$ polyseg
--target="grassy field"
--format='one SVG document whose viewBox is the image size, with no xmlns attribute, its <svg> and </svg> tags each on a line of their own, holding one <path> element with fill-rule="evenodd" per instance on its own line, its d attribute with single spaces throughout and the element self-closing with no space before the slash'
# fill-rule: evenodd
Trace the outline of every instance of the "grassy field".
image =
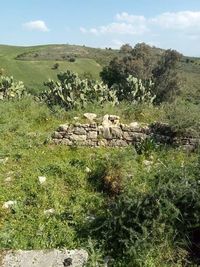
<svg viewBox="0 0 200 267">
<path fill-rule="evenodd" d="M 187 233 L 188 220 L 187 216 L 189 207 L 183 203 L 199 203 L 199 186 L 195 186 L 195 179 L 199 179 L 195 168 L 197 155 L 170 148 L 146 147 L 143 154 L 138 153 L 132 147 L 123 149 L 101 148 L 94 149 L 59 146 L 50 144 L 46 141 L 59 124 L 73 121 L 74 116 L 79 116 L 80 121 L 84 112 L 89 111 L 95 111 L 100 117 L 106 113 L 119 114 L 125 122 L 136 120 L 152 122 L 157 118 L 158 110 L 153 107 L 129 108 L 125 105 L 114 107 L 105 106 L 104 109 L 95 107 L 80 111 L 76 110 L 67 112 L 62 109 L 58 109 L 53 112 L 43 103 L 35 102 L 31 97 L 17 101 L 0 101 L 0 137 L 1 141 L 0 146 L 0 249 L 36 249 L 65 247 L 69 248 L 77 248 L 81 247 L 87 249 L 90 255 L 88 267 L 103 266 L 102 260 L 104 256 L 112 255 L 116 261 L 110 266 L 119 267 L 131 266 L 146 267 L 175 267 L 182 267 L 188 259 L 188 249 L 181 242 L 184 238 L 174 237 L 178 233 Z M 104 184 L 104 179 L 109 179 L 117 176 L 114 181 L 123 186 L 122 199 L 110 196 Z M 138 222 L 132 220 L 138 217 L 142 224 L 143 234 L 131 226 Z M 3 208 L 4 203 L 8 201 L 15 201 L 14 205 L 8 209 Z M 46 176 L 46 183 L 40 184 L 38 176 Z M 189 216 L 198 216 L 199 209 L 195 208 Z M 113 215 L 108 213 L 111 206 L 117 208 Z M 151 166 L 147 168 L 145 161 L 150 162 Z M 129 201 L 121 206 L 120 201 Z M 110 223 L 118 226 L 109 228 Z M 127 251 L 126 243 L 128 245 L 131 251 Z M 134 197 L 128 195 L 131 191 Z M 103 224 L 105 233 L 101 228 Z M 197 266 L 192 264 L 186 266 Z"/>
<path fill-rule="evenodd" d="M 83 74 L 83 73 L 87 72 L 91 73 L 94 79 L 99 79 L 99 73 L 102 68 L 100 64 L 93 59 L 89 58 L 77 58 L 75 62 L 69 62 L 65 60 L 60 61 L 50 60 L 16 60 L 17 55 L 34 50 L 38 51 L 38 47 L 27 47 L 29 48 L 24 47 L 0 46 L 0 68 L 4 68 L 7 75 L 12 75 L 18 80 L 22 80 L 31 92 L 38 92 L 44 89 L 43 82 L 48 80 L 50 78 L 55 80 L 58 72 L 65 71 L 68 69 L 79 74 Z M 59 63 L 59 68 L 56 70 L 51 69 L 55 63 Z"/>
</svg>

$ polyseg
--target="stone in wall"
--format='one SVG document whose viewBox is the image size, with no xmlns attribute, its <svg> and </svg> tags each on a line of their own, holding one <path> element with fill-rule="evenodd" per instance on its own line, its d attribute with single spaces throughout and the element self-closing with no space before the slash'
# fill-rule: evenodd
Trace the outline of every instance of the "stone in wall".
<svg viewBox="0 0 200 267">
<path fill-rule="evenodd" d="M 168 144 L 176 146 L 183 146 L 187 147 L 194 148 L 199 144 L 199 140 L 192 138 L 181 137 L 168 125 L 164 123 L 154 123 L 149 125 L 136 122 L 133 122 L 129 124 L 121 124 L 119 116 L 113 115 L 108 115 L 108 114 L 104 116 L 101 123 L 99 125 L 95 120 L 97 116 L 92 113 L 88 113 L 84 116 L 87 118 L 88 116 L 88 123 L 82 124 L 77 122 L 74 124 L 64 124 L 59 126 L 57 130 L 53 133 L 52 138 L 52 143 L 73 146 L 85 146 L 96 147 L 100 146 L 107 147 L 124 147 L 130 145 L 134 145 L 144 140 L 149 138 L 155 140 L 155 142 L 164 144 Z"/>
</svg>

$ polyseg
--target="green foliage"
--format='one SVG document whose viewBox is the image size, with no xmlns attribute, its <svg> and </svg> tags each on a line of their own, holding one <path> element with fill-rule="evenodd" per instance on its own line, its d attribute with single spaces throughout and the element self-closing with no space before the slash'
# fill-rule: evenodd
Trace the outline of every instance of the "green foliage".
<svg viewBox="0 0 200 267">
<path fill-rule="evenodd" d="M 50 88 L 46 91 L 40 96 L 45 100 L 49 106 L 58 105 L 67 109 L 77 108 L 81 108 L 85 107 L 89 103 L 96 103 L 100 105 L 106 102 L 110 102 L 114 105 L 118 103 L 115 90 L 109 90 L 107 85 L 105 85 L 101 82 L 85 79 L 80 79 L 77 74 L 68 71 L 57 75 L 59 81 L 54 82 L 56 81 L 50 80 L 44 84 Z"/>
<path fill-rule="evenodd" d="M 154 62 L 151 58 L 152 53 L 151 48 L 151 47 L 143 43 L 142 44 L 138 44 L 132 49 L 127 45 L 123 46 L 121 52 L 126 51 L 126 55 L 121 57 L 120 53 L 119 54 L 120 56 L 116 57 L 112 60 L 110 62 L 108 66 L 104 67 L 100 75 L 103 81 L 108 84 L 109 88 L 110 87 L 115 84 L 120 85 L 123 87 L 129 75 L 131 75 L 138 78 L 139 79 L 146 80 L 151 78 L 152 74 L 152 70 L 154 63 Z"/>
<path fill-rule="evenodd" d="M 69 60 L 69 62 L 75 62 L 76 61 L 75 57 L 70 57 Z"/>
<path fill-rule="evenodd" d="M 8 100 L 13 99 L 19 99 L 26 95 L 26 89 L 23 83 L 24 82 L 19 81 L 15 81 L 13 77 L 0 76 L 0 100 L 4 100 L 4 99 Z"/>
<path fill-rule="evenodd" d="M 151 105 L 156 97 L 157 96 L 153 95 L 153 90 L 152 90 L 154 85 L 151 80 L 142 81 L 142 80 L 132 76 L 133 75 L 129 75 L 125 82 L 122 84 L 114 84 L 111 88 L 111 90 L 116 90 L 116 93 L 119 100 L 120 101 L 126 100 L 128 102 L 132 104 L 142 104 L 146 103 Z"/>
<path fill-rule="evenodd" d="M 148 103 L 152 104 L 156 96 L 152 94 L 152 90 L 153 84 L 151 80 L 146 81 L 145 86 L 142 81 L 143 80 L 141 80 L 130 75 L 129 76 L 127 79 L 127 87 L 129 88 L 129 92 L 125 93 L 124 94 L 126 98 L 134 104 L 143 103 Z"/>
<path fill-rule="evenodd" d="M 118 88 L 118 96 L 119 100 L 128 99 L 130 91 L 128 90 L 127 83 L 127 78 L 131 75 L 135 77 L 140 80 L 141 79 L 143 83 L 148 83 L 149 79 L 153 81 L 154 85 L 152 88 L 156 96 L 155 101 L 158 105 L 159 104 L 166 101 L 172 102 L 179 93 L 180 95 L 181 87 L 181 83 L 180 74 L 178 74 L 177 67 L 181 60 L 182 56 L 181 54 L 174 50 L 170 50 L 162 51 L 158 55 L 159 49 L 156 55 L 154 49 L 144 43 L 140 44 L 136 44 L 134 48 L 132 48 L 127 44 L 123 46 L 120 51 L 119 56 L 115 58 L 110 62 L 108 66 L 104 67 L 100 75 L 103 81 L 110 87 L 114 86 L 114 87 Z"/>
<path fill-rule="evenodd" d="M 168 266 L 183 266 L 189 259 L 187 257 L 190 252 L 193 231 L 200 225 L 200 203 L 199 168 L 196 161 L 186 165 L 183 161 L 180 165 L 173 159 L 163 161 L 159 159 L 160 164 L 149 172 L 145 174 L 141 173 L 140 181 L 145 181 L 145 186 L 141 191 L 134 182 L 131 186 L 130 180 L 127 184 L 123 193 L 114 201 L 108 204 L 107 212 L 103 216 L 97 220 L 99 227 L 97 227 L 99 236 L 99 232 L 101 228 L 102 237 L 106 237 L 105 240 L 106 251 L 110 251 L 111 255 L 116 257 L 125 264 L 121 266 L 165 266 L 164 263 Z M 154 264 L 156 259 L 161 261 L 158 265 L 150 265 L 150 259 L 146 262 L 149 252 L 154 246 L 157 252 L 153 257 L 153 251 L 151 255 Z M 166 253 L 169 249 L 169 247 L 173 248 L 174 253 L 169 259 Z M 179 251 L 185 251 L 183 256 Z"/>
<path fill-rule="evenodd" d="M 131 53 L 132 49 L 133 49 L 131 45 L 127 43 L 125 44 L 124 44 L 120 47 L 120 51 L 119 52 L 124 54 L 128 54 Z"/>
<path fill-rule="evenodd" d="M 172 102 L 179 93 L 180 95 L 181 87 L 181 82 L 180 77 L 177 72 L 176 70 L 177 66 L 181 59 L 182 55 L 176 51 L 174 50 L 166 50 L 159 61 L 157 66 L 153 69 L 153 74 L 154 88 L 156 96 L 156 101 L 158 104 L 162 102 Z"/>
</svg>

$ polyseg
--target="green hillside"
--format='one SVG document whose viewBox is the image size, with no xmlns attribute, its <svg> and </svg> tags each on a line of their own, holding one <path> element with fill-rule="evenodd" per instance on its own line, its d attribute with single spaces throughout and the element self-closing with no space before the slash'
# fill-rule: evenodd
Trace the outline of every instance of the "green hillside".
<svg viewBox="0 0 200 267">
<path fill-rule="evenodd" d="M 56 49 L 60 46 L 49 46 L 23 47 L 8 46 L 0 45 L 0 68 L 4 68 L 6 75 L 12 75 L 18 80 L 22 80 L 29 89 L 34 92 L 37 92 L 44 88 L 43 82 L 50 78 L 55 79 L 58 72 L 64 71 L 68 69 L 81 74 L 88 72 L 92 74 L 93 78 L 98 79 L 99 77 L 99 73 L 102 67 L 92 56 L 91 54 L 83 56 L 83 54 L 76 58 L 75 62 L 70 62 L 61 58 L 58 60 L 54 57 Z M 37 53 L 37 51 L 45 51 L 45 53 L 50 53 L 46 51 L 53 49 L 52 56 L 50 55 L 49 59 L 45 59 L 28 58 L 28 60 L 20 60 L 16 57 L 27 53 L 27 55 Z M 55 63 L 59 63 L 59 68 L 56 70 L 51 69 Z M 72 52 L 75 46 L 72 46 Z"/>
</svg>

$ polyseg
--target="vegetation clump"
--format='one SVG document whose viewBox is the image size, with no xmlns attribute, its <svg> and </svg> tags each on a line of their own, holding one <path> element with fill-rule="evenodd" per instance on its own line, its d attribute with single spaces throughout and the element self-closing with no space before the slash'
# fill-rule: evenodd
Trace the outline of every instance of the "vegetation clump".
<svg viewBox="0 0 200 267">
<path fill-rule="evenodd" d="M 114 105 L 118 103 L 117 97 L 116 96 L 116 92 L 113 90 L 109 90 L 108 86 L 101 82 L 85 79 L 80 79 L 78 75 L 69 71 L 58 74 L 58 81 L 49 80 L 48 82 L 45 82 L 45 86 L 49 87 L 48 90 L 41 94 L 41 98 L 50 106 L 59 105 L 66 109 L 81 108 L 85 107 L 88 103 L 96 103 L 100 105 L 106 102 L 112 103 Z"/>
<path fill-rule="evenodd" d="M 120 51 L 123 54 L 113 59 L 108 66 L 104 67 L 100 75 L 103 81 L 108 84 L 110 88 L 114 85 L 118 90 L 117 92 L 119 99 L 123 100 L 127 98 L 127 94 L 125 94 L 121 88 L 126 88 L 127 78 L 131 75 L 142 81 L 144 83 L 148 83 L 149 80 L 152 80 L 154 85 L 152 88 L 153 94 L 157 96 L 154 98 L 154 102 L 158 104 L 163 102 L 170 101 L 174 100 L 176 96 L 180 93 L 181 87 L 180 78 L 176 70 L 178 64 L 182 58 L 181 54 L 174 50 L 170 50 L 162 51 L 161 56 L 156 58 L 153 54 L 153 51 L 151 47 L 143 43 L 141 44 L 137 44 L 132 50 L 130 45 L 123 45 Z"/>
<path fill-rule="evenodd" d="M 13 77 L 4 76 L 0 76 L 0 100 L 4 100 L 19 99 L 26 95 L 26 89 L 23 82 L 21 81 L 15 81 Z"/>
</svg>

